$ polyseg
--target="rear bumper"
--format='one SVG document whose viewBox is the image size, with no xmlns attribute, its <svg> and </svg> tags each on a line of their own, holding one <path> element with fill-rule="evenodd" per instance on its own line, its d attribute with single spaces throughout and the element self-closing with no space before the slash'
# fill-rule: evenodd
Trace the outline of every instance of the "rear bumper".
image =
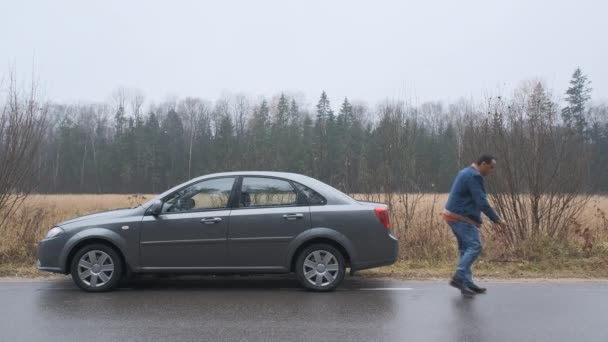
<svg viewBox="0 0 608 342">
<path fill-rule="evenodd" d="M 385 255 L 381 258 L 377 258 L 372 260 L 359 260 L 351 264 L 351 271 L 356 271 L 373 268 L 377 267 L 386 266 L 393 264 L 398 260 L 399 254 L 399 243 L 397 239 L 391 234 L 389 234 L 389 240 Z"/>
</svg>

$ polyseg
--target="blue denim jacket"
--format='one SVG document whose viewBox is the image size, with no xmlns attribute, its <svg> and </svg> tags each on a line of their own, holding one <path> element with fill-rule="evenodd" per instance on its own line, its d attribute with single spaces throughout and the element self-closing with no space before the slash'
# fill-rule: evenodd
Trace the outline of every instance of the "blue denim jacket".
<svg viewBox="0 0 608 342">
<path fill-rule="evenodd" d="M 479 172 L 472 166 L 470 166 L 460 171 L 454 180 L 445 209 L 452 213 L 467 217 L 480 224 L 482 224 L 481 211 L 494 222 L 498 222 L 500 218 L 492 208 L 488 202 L 483 180 Z"/>
</svg>

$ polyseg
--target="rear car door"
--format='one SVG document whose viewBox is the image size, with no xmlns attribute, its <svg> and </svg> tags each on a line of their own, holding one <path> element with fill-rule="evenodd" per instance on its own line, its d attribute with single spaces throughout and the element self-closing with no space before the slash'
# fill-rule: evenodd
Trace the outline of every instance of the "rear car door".
<svg viewBox="0 0 608 342">
<path fill-rule="evenodd" d="M 288 244 L 300 233 L 310 228 L 310 209 L 308 205 L 299 195 L 292 182 L 279 178 L 255 176 L 245 176 L 240 179 L 237 193 L 238 205 L 232 211 L 230 215 L 230 221 L 228 247 L 231 262 L 234 267 L 245 268 L 280 269 L 284 267 Z"/>
<path fill-rule="evenodd" d="M 220 267 L 228 265 L 227 237 L 230 215 L 229 203 L 237 177 L 221 177 L 202 181 L 181 189 L 170 195 L 163 202 L 162 214 L 155 216 L 148 215 L 143 217 L 140 241 L 140 258 L 141 266 L 145 269 L 194 269 Z"/>
</svg>

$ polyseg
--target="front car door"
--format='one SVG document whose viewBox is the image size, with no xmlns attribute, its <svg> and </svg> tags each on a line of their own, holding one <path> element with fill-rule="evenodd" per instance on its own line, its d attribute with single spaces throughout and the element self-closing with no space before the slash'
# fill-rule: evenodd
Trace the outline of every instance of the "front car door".
<svg viewBox="0 0 608 342">
<path fill-rule="evenodd" d="M 168 269 L 181 270 L 223 267 L 228 265 L 227 237 L 230 214 L 230 202 L 236 178 L 231 176 L 204 180 L 188 186 L 177 191 L 163 199 L 163 206 L 162 213 L 157 216 L 148 215 L 143 217 L 140 241 L 140 255 L 141 265 L 144 270 L 159 270 Z"/>
<path fill-rule="evenodd" d="M 243 176 L 240 182 L 241 186 L 237 192 L 238 204 L 232 211 L 230 217 L 229 240 L 229 254 L 233 266 L 239 268 L 280 269 L 284 267 L 288 244 L 300 233 L 310 228 L 310 209 L 308 204 L 304 203 L 291 182 L 284 179 L 256 176 Z"/>
</svg>

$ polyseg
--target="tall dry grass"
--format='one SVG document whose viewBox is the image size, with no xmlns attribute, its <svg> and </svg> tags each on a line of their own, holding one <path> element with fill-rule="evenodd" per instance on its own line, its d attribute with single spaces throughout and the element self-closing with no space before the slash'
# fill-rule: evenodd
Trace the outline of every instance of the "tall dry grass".
<svg viewBox="0 0 608 342">
<path fill-rule="evenodd" d="M 357 199 L 386 203 L 390 205 L 393 233 L 399 238 L 401 247 L 400 254 L 402 259 L 439 263 L 452 260 L 457 256 L 455 239 L 448 226 L 442 219 L 440 215 L 447 200 L 448 194 L 354 194 Z M 537 261 L 559 257 L 583 257 L 600 256 L 608 259 L 608 196 L 593 196 L 587 203 L 578 219 L 571 223 L 571 234 L 567 234 L 567 239 L 557 240 L 542 236 L 537 240 L 531 240 L 512 248 L 493 230 L 498 228 L 486 219 L 481 231 L 484 242 L 483 256 L 488 260 L 501 262 L 516 261 Z"/>
<path fill-rule="evenodd" d="M 42 239 L 53 225 L 62 221 L 79 216 L 111 209 L 130 207 L 143 203 L 153 197 L 149 195 L 93 195 L 69 194 L 67 195 L 32 195 L 28 197 L 20 208 L 8 218 L 0 228 L 0 263 L 22 263 L 35 262 L 37 242 Z"/>
<path fill-rule="evenodd" d="M 135 206 L 149 200 L 153 195 L 31 195 L 23 205 L 0 229 L 0 263 L 31 263 L 35 261 L 37 243 L 55 223 L 78 216 L 111 209 Z M 354 198 L 390 204 L 391 212 L 392 231 L 399 238 L 401 245 L 401 259 L 422 261 L 429 263 L 443 263 L 453 260 L 456 256 L 455 241 L 447 225 L 442 221 L 440 214 L 448 196 L 444 194 L 397 194 L 388 196 L 381 194 L 357 194 Z M 545 241 L 533 241 L 515 249 L 507 248 L 492 231 L 493 226 L 488 224 L 483 225 L 482 232 L 485 241 L 484 258 L 497 261 L 526 260 L 537 260 L 562 256 L 569 257 L 573 256 L 582 257 L 597 255 L 608 256 L 608 197 L 596 196 L 590 200 L 579 220 L 573 223 L 574 235 L 566 242 Z"/>
</svg>

